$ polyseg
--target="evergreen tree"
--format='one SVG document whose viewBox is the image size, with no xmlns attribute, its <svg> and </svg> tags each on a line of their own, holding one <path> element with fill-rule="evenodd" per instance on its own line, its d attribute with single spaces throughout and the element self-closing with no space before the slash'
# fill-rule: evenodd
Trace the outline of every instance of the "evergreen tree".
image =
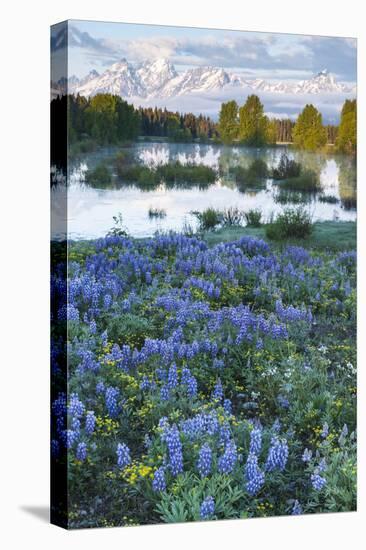
<svg viewBox="0 0 366 550">
<path fill-rule="evenodd" d="M 336 142 L 336 146 L 339 151 L 351 154 L 356 154 L 357 146 L 357 104 L 356 99 L 352 100 L 346 100 L 343 106 L 341 114 L 341 118 Z"/>
<path fill-rule="evenodd" d="M 237 102 L 233 100 L 226 103 L 222 103 L 219 116 L 218 130 L 222 141 L 225 143 L 232 143 L 238 136 L 238 107 Z"/>
<path fill-rule="evenodd" d="M 275 145 L 277 141 L 277 124 L 275 119 L 273 119 L 268 121 L 267 129 L 266 134 L 266 143 Z"/>
<path fill-rule="evenodd" d="M 268 137 L 269 120 L 264 114 L 264 108 L 258 96 L 254 95 L 249 95 L 246 102 L 239 110 L 239 139 L 244 143 L 251 146 L 260 146 L 267 143 Z"/>
<path fill-rule="evenodd" d="M 325 129 L 322 124 L 322 116 L 314 106 L 310 104 L 305 106 L 305 107 L 298 117 L 292 132 L 294 145 L 304 149 L 316 150 L 327 144 L 327 134 Z"/>
</svg>

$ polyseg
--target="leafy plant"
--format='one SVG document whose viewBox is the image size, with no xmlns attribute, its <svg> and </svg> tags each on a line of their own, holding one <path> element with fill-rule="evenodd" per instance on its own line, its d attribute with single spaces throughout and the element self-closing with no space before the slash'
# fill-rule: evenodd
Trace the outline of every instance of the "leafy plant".
<svg viewBox="0 0 366 550">
<path fill-rule="evenodd" d="M 303 208 L 299 207 L 294 209 L 288 208 L 278 215 L 274 222 L 267 225 L 266 230 L 266 234 L 269 239 L 275 240 L 279 240 L 293 238 L 301 238 L 303 239 L 309 237 L 312 231 L 312 222 L 310 216 Z"/>
<path fill-rule="evenodd" d="M 210 207 L 201 212 L 195 211 L 191 213 L 198 219 L 200 230 L 205 231 L 212 230 L 221 223 L 222 219 L 221 213 L 215 208 Z"/>
<path fill-rule="evenodd" d="M 111 176 L 110 172 L 108 168 L 104 163 L 101 163 L 96 166 L 94 170 L 88 170 L 85 175 L 85 179 L 87 183 L 94 186 L 98 185 L 103 187 L 111 183 Z"/>
<path fill-rule="evenodd" d="M 247 226 L 252 227 L 261 227 L 262 213 L 260 209 L 251 209 L 251 210 L 244 212 L 244 216 L 246 223 Z"/>
</svg>

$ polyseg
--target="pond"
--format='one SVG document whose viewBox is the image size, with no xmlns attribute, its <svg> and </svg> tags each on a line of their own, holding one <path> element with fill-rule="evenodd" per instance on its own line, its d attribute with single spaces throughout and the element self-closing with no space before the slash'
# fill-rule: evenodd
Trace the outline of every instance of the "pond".
<svg viewBox="0 0 366 550">
<path fill-rule="evenodd" d="M 81 155 L 71 160 L 69 168 L 68 205 L 68 238 L 77 240 L 104 236 L 113 225 L 113 216 L 121 213 L 124 226 L 132 236 L 139 237 L 151 236 L 158 230 L 182 230 L 184 225 L 196 226 L 197 220 L 191 211 L 201 211 L 209 207 L 220 209 L 237 206 L 240 210 L 261 209 L 265 221 L 299 199 L 299 194 L 287 193 L 286 204 L 279 202 L 279 184 L 270 179 L 265 180 L 262 186 L 242 191 L 238 189 L 234 178 L 230 173 L 230 168 L 240 165 L 247 168 L 254 159 L 262 159 L 270 169 L 277 165 L 283 152 L 301 163 L 305 169 L 311 169 L 319 175 L 322 188 L 322 194 L 333 197 L 333 204 L 322 202 L 319 194 L 302 193 L 301 201 L 311 214 L 314 221 L 335 220 L 354 221 L 356 217 L 356 167 L 353 159 L 343 155 L 333 155 L 298 151 L 282 146 L 257 149 L 233 146 L 187 143 L 138 142 L 125 150 L 136 161 L 152 167 L 162 163 L 178 160 L 182 163 L 201 163 L 220 170 L 220 176 L 213 184 L 203 188 L 197 186 L 174 188 L 161 184 L 151 191 L 144 190 L 135 185 L 127 184 L 117 177 L 113 161 L 121 148 L 106 147 L 95 152 Z M 102 161 L 107 163 L 112 173 L 112 183 L 102 188 L 88 185 L 85 179 L 86 170 L 95 168 Z M 149 218 L 149 208 L 163 210 L 167 213 L 163 219 Z M 53 187 L 53 204 L 57 205 L 57 194 L 65 194 L 61 184 Z"/>
</svg>

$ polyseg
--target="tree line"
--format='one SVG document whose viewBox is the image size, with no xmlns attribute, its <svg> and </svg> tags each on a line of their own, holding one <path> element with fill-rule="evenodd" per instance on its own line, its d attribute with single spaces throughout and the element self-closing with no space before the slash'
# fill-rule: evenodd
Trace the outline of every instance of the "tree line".
<svg viewBox="0 0 366 550">
<path fill-rule="evenodd" d="M 290 142 L 301 149 L 318 150 L 329 144 L 334 144 L 338 151 L 354 154 L 356 153 L 357 141 L 356 129 L 357 125 L 357 100 L 346 100 L 342 108 L 340 124 L 338 128 L 333 125 L 323 125 L 321 113 L 311 104 L 306 105 L 295 121 L 270 119 L 264 114 L 264 107 L 257 95 L 249 95 L 244 104 L 240 108 L 236 101 L 232 100 L 222 104 L 219 115 L 218 132 L 221 139 L 224 143 L 232 143 L 237 142 L 257 147 L 278 142 Z"/>
<path fill-rule="evenodd" d="M 328 144 L 334 144 L 339 151 L 355 154 L 357 143 L 356 131 L 357 113 L 357 100 L 346 100 L 342 109 L 339 127 L 331 125 L 323 125 L 321 113 L 312 105 L 306 105 L 295 122 L 289 119 L 269 119 L 264 112 L 264 107 L 257 95 L 250 95 L 240 108 L 235 100 L 222 103 L 217 124 L 207 116 L 175 112 L 159 108 L 136 108 L 117 95 L 105 94 L 98 94 L 90 98 L 80 96 L 68 95 L 66 99 L 67 103 L 69 138 L 70 143 L 79 142 L 88 138 L 94 140 L 97 144 L 104 145 L 136 140 L 139 136 L 162 137 L 174 141 L 213 140 L 229 144 L 240 143 L 250 146 L 260 146 L 282 142 L 292 143 L 300 148 L 314 150 L 322 148 Z M 64 97 L 51 100 L 51 113 L 55 114 L 62 108 L 65 101 Z"/>
<path fill-rule="evenodd" d="M 210 139 L 218 137 L 217 126 L 210 118 L 202 115 L 195 115 L 192 113 L 183 113 L 169 111 L 165 108 L 144 108 L 140 107 L 139 112 L 141 123 L 141 134 L 145 136 L 150 136 L 167 137 L 177 141 L 190 141 L 197 138 L 203 140 Z"/>
</svg>

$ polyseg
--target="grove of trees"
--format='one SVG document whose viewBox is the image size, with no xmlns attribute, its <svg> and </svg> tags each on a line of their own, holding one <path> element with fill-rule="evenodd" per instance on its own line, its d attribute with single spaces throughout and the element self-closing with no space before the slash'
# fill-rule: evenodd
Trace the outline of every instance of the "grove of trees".
<svg viewBox="0 0 366 550">
<path fill-rule="evenodd" d="M 306 105 L 295 122 L 290 119 L 269 119 L 264 112 L 264 107 L 257 95 L 249 95 L 241 107 L 233 100 L 222 103 L 217 124 L 208 116 L 174 112 L 159 108 L 145 107 L 136 108 L 117 95 L 105 94 L 98 94 L 90 98 L 71 95 L 51 100 L 51 116 L 57 116 L 57 112 L 65 111 L 65 101 L 67 102 L 69 143 L 79 142 L 88 138 L 100 145 L 104 145 L 136 140 L 140 136 L 167 138 L 172 141 L 215 140 L 228 144 L 237 143 L 258 147 L 279 142 L 292 143 L 301 149 L 318 150 L 328 144 L 334 144 L 337 151 L 355 155 L 357 146 L 357 100 L 346 100 L 343 106 L 339 126 L 330 125 L 324 126 L 321 113 L 311 104 Z"/>
<path fill-rule="evenodd" d="M 357 138 L 357 103 L 355 99 L 353 100 L 346 100 L 343 106 L 341 114 L 341 118 L 336 141 L 336 146 L 339 151 L 351 154 L 356 154 Z"/>
<path fill-rule="evenodd" d="M 316 150 L 326 145 L 327 141 L 327 132 L 322 123 L 322 114 L 312 105 L 310 104 L 305 106 L 305 107 L 298 117 L 292 132 L 293 138 L 293 143 L 299 148 L 311 150 Z"/>
</svg>

